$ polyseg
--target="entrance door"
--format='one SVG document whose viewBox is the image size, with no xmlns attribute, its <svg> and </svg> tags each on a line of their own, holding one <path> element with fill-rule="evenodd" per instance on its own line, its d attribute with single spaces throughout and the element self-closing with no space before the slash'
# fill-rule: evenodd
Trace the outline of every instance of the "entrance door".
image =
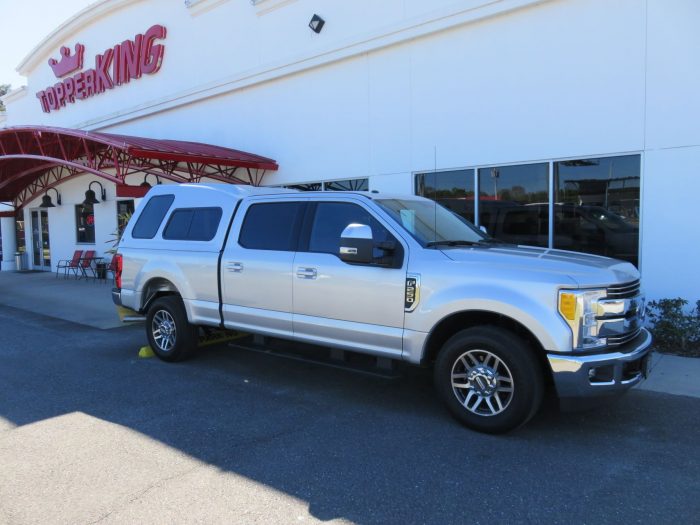
<svg viewBox="0 0 700 525">
<path fill-rule="evenodd" d="M 32 239 L 33 269 L 51 271 L 50 243 L 49 234 L 48 210 L 34 210 L 31 212 L 32 232 Z"/>
</svg>

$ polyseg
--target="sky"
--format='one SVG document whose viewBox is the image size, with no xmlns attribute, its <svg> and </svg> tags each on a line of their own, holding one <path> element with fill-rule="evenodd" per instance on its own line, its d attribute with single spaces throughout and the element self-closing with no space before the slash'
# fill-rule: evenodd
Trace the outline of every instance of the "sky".
<svg viewBox="0 0 700 525">
<path fill-rule="evenodd" d="M 43 39 L 63 22 L 97 0 L 0 0 L 0 57 L 0 84 L 11 84 L 13 89 L 26 84 L 26 79 L 18 74 L 15 69 L 18 65 Z"/>
</svg>

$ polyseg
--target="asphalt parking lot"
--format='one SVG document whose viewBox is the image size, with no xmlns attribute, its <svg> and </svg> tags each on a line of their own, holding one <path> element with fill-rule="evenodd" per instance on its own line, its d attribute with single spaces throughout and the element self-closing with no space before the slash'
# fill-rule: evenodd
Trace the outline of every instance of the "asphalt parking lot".
<svg viewBox="0 0 700 525">
<path fill-rule="evenodd" d="M 700 419 L 700 399 L 634 390 L 614 405 L 589 413 L 561 414 L 549 405 L 526 427 L 508 436 L 486 436 L 462 428 L 447 415 L 433 393 L 429 374 L 411 368 L 395 380 L 380 378 L 217 345 L 200 351 L 194 360 L 176 365 L 136 357 L 145 337 L 140 326 L 104 330 L 0 305 L 0 523 L 122 523 L 127 522 L 288 523 L 326 521 L 362 523 L 617 522 L 692 523 L 700 513 L 700 457 L 697 424 Z"/>
</svg>

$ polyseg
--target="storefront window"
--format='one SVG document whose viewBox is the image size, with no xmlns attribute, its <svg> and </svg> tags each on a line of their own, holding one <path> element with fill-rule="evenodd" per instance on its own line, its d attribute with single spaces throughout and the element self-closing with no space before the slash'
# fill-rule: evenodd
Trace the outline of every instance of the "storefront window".
<svg viewBox="0 0 700 525">
<path fill-rule="evenodd" d="M 123 231 L 134 212 L 135 208 L 134 199 L 130 200 L 123 200 L 117 202 L 117 220 L 118 230 L 121 234 Z"/>
<path fill-rule="evenodd" d="M 95 244 L 95 227 L 94 210 L 92 205 L 79 204 L 75 206 L 76 228 L 76 237 L 77 243 Z"/>
<path fill-rule="evenodd" d="M 295 189 L 301 191 L 322 191 L 322 182 L 313 182 L 311 183 L 305 183 L 285 186 L 285 188 L 291 189 Z"/>
<path fill-rule="evenodd" d="M 504 241 L 519 244 L 548 247 L 549 237 L 548 190 L 549 168 L 548 163 L 539 163 L 483 168 L 479 169 L 479 224 L 487 229 L 488 233 Z"/>
<path fill-rule="evenodd" d="M 368 179 L 366 177 L 361 179 L 355 179 L 324 182 L 324 191 L 368 191 L 369 189 Z"/>
<path fill-rule="evenodd" d="M 16 244 L 17 252 L 24 253 L 26 252 L 25 227 L 25 224 L 23 211 L 19 210 L 15 217 Z"/>
<path fill-rule="evenodd" d="M 554 247 L 609 256 L 638 264 L 639 215 L 640 195 L 640 155 L 625 156 L 564 161 L 554 163 L 554 178 L 556 197 L 554 227 Z"/>
<path fill-rule="evenodd" d="M 422 196 L 433 199 L 468 220 L 474 223 L 474 170 L 470 169 L 423 173 L 416 175 L 416 194 Z"/>
</svg>

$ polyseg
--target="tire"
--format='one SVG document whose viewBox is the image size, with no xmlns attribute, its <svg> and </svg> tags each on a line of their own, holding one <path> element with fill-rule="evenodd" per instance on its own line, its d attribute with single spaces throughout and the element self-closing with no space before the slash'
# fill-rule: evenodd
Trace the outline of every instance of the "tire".
<svg viewBox="0 0 700 525">
<path fill-rule="evenodd" d="M 537 411 L 541 405 L 544 387 L 542 369 L 530 347 L 511 332 L 492 326 L 467 328 L 455 334 L 445 343 L 438 356 L 434 369 L 434 383 L 440 396 L 453 416 L 468 428 L 486 433 L 504 433 L 524 425 Z"/>
<path fill-rule="evenodd" d="M 150 346 L 156 355 L 161 359 L 168 362 L 176 362 L 187 358 L 197 345 L 198 339 L 198 327 L 189 324 L 184 306 L 180 297 L 172 295 L 158 298 L 149 309 L 146 322 L 146 330 Z"/>
</svg>

